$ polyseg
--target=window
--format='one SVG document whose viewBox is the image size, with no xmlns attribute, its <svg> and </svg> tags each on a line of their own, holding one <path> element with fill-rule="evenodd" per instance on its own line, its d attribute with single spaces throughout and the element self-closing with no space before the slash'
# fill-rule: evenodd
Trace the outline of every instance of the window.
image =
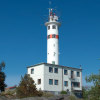
<svg viewBox="0 0 100 100">
<path fill-rule="evenodd" d="M 67 75 L 68 74 L 67 70 L 64 70 L 64 75 Z"/>
<path fill-rule="evenodd" d="M 71 71 L 71 75 L 73 75 L 73 73 L 75 72 Z"/>
<path fill-rule="evenodd" d="M 31 69 L 31 74 L 34 74 L 34 69 Z"/>
<path fill-rule="evenodd" d="M 47 37 L 49 40 L 50 36 L 50 35 L 48 35 Z"/>
<path fill-rule="evenodd" d="M 80 82 L 71 82 L 71 86 L 74 87 L 80 87 Z"/>
<path fill-rule="evenodd" d="M 53 73 L 53 68 L 51 67 L 49 67 L 49 72 Z"/>
<path fill-rule="evenodd" d="M 38 79 L 38 85 L 41 84 L 41 79 Z"/>
<path fill-rule="evenodd" d="M 53 85 L 53 79 L 49 79 L 49 85 Z"/>
<path fill-rule="evenodd" d="M 53 24 L 52 29 L 56 29 L 56 26 L 54 25 Z"/>
<path fill-rule="evenodd" d="M 55 61 L 52 61 L 52 64 L 55 64 Z"/>
<path fill-rule="evenodd" d="M 74 71 L 71 71 L 71 77 L 73 80 L 74 76 Z"/>
<path fill-rule="evenodd" d="M 77 77 L 80 77 L 80 72 L 77 72 Z"/>
<path fill-rule="evenodd" d="M 68 86 L 68 81 L 64 81 L 64 86 Z"/>
<path fill-rule="evenodd" d="M 58 85 L 58 80 L 55 80 L 54 84 L 57 85 Z"/>
<path fill-rule="evenodd" d="M 52 38 L 56 38 L 56 35 L 54 34 L 53 33 Z"/>
<path fill-rule="evenodd" d="M 54 71 L 54 73 L 58 73 L 58 68 L 55 68 Z"/>
<path fill-rule="evenodd" d="M 50 30 L 50 26 L 48 26 L 48 30 Z"/>
</svg>

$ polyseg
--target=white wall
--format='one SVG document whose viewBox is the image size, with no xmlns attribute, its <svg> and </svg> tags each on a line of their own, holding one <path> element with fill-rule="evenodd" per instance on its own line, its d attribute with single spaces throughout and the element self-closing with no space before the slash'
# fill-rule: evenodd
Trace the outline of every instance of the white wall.
<svg viewBox="0 0 100 100">
<path fill-rule="evenodd" d="M 40 65 L 28 68 L 28 75 L 29 73 L 31 78 L 32 77 L 35 82 L 37 89 L 40 90 L 38 89 L 44 90 L 44 64 L 43 64 L 41 65 Z M 38 81 L 36 80 L 41 79 L 41 84 L 38 85 L 37 83 Z M 31 69 L 34 68 L 34 74 L 31 74 Z"/>
<path fill-rule="evenodd" d="M 30 75 L 34 80 L 36 84 L 37 89 L 40 89 L 41 87 L 41 90 L 48 91 L 59 91 L 57 92 L 64 90 L 66 91 L 68 88 L 70 92 L 71 90 L 71 81 L 76 82 L 80 82 L 80 87 L 76 87 L 73 89 L 78 90 L 82 90 L 82 78 L 81 80 L 82 75 L 81 77 L 82 73 L 81 70 L 71 68 L 65 67 L 63 67 L 63 84 L 62 82 L 62 67 L 58 66 L 60 67 L 50 64 L 52 65 L 47 64 L 49 65 L 45 64 L 42 64 L 40 65 L 28 68 L 28 74 L 30 74 Z M 71 73 L 71 71 L 74 71 L 74 80 L 70 79 Z M 49 79 L 53 79 L 53 85 L 49 85 Z M 50 73 L 49 71 L 49 67 L 53 67 L 53 73 Z M 64 75 L 64 69 L 68 70 L 68 75 Z M 54 85 L 54 81 L 55 79 L 58 80 L 58 85 Z M 39 85 L 37 84 L 37 80 L 40 79 L 41 79 L 41 84 Z M 54 68 L 58 68 L 58 73 L 54 73 Z M 64 86 L 64 81 L 68 81 L 68 86 Z M 34 74 L 31 74 L 31 69 L 34 68 Z M 77 71 L 80 72 L 80 77 L 77 77 Z M 63 85 L 63 88 L 62 86 Z"/>
<path fill-rule="evenodd" d="M 45 66 L 44 69 L 45 70 L 44 75 L 45 73 L 44 79 L 45 81 L 44 86 L 45 84 L 44 90 L 55 91 L 62 91 L 62 76 L 61 78 L 62 74 L 62 70 L 59 66 L 59 68 L 54 66 Z M 53 85 L 49 85 L 49 79 L 53 79 Z M 53 73 L 50 73 L 49 71 L 49 67 L 53 67 Z M 58 80 L 58 85 L 54 85 L 54 81 L 55 79 Z M 54 73 L 54 68 L 58 68 L 58 73 Z"/>
<path fill-rule="evenodd" d="M 47 63 L 51 63 L 52 65 L 52 61 L 55 61 L 55 64 L 59 65 L 59 39 L 55 38 L 49 38 L 51 39 L 47 39 Z M 47 36 L 53 34 L 58 35 L 58 25 L 55 23 L 51 24 L 53 23 L 49 23 L 48 26 L 50 26 L 50 27 L 49 31 L 47 27 Z M 53 24 L 54 25 L 56 26 L 56 29 L 52 29 Z M 55 51 L 55 55 L 54 57 L 54 53 Z M 54 45 L 55 45 L 55 46 L 54 47 Z"/>
<path fill-rule="evenodd" d="M 68 71 L 68 75 L 64 75 L 64 70 L 63 71 L 63 81 L 68 81 L 68 86 L 69 87 L 65 86 L 62 88 L 66 91 L 68 88 L 70 92 L 71 90 L 71 82 L 80 82 L 80 87 L 74 87 L 75 90 L 82 90 L 82 86 L 81 75 L 82 72 L 81 71 L 77 69 L 65 68 L 64 69 L 69 70 Z M 74 79 L 69 78 L 71 77 L 71 71 L 75 72 L 74 73 Z M 77 77 L 77 72 L 80 72 L 80 77 Z"/>
</svg>

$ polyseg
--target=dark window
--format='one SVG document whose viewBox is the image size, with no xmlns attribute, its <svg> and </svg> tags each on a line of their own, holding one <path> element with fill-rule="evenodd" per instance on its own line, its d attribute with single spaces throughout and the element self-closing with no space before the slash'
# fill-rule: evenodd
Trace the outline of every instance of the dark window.
<svg viewBox="0 0 100 100">
<path fill-rule="evenodd" d="M 74 87 L 80 87 L 80 82 L 71 82 L 71 86 Z"/>
<path fill-rule="evenodd" d="M 51 67 L 49 67 L 49 72 L 53 73 L 51 72 L 53 72 L 53 68 Z"/>
<path fill-rule="evenodd" d="M 31 74 L 34 74 L 34 69 L 31 69 Z"/>
<path fill-rule="evenodd" d="M 48 35 L 48 40 L 50 37 L 50 35 Z"/>
<path fill-rule="evenodd" d="M 74 73 L 75 72 L 71 71 L 71 76 L 72 80 L 74 77 Z"/>
<path fill-rule="evenodd" d="M 55 68 L 54 71 L 56 73 L 58 73 L 58 68 Z"/>
<path fill-rule="evenodd" d="M 54 34 L 53 33 L 52 38 L 56 38 L 56 35 Z"/>
<path fill-rule="evenodd" d="M 80 77 L 80 72 L 77 72 L 77 77 Z"/>
<path fill-rule="evenodd" d="M 53 79 L 49 79 L 49 85 L 53 85 Z"/>
<path fill-rule="evenodd" d="M 58 85 L 58 80 L 55 80 L 55 83 L 53 84 Z"/>
<path fill-rule="evenodd" d="M 41 79 L 38 79 L 38 84 L 41 84 Z"/>
<path fill-rule="evenodd" d="M 56 26 L 54 25 L 53 24 L 52 29 L 56 29 Z"/>
<path fill-rule="evenodd" d="M 71 71 L 71 75 L 73 75 L 73 73 L 75 72 Z"/>
<path fill-rule="evenodd" d="M 68 81 L 64 81 L 64 86 L 68 86 Z"/>
<path fill-rule="evenodd" d="M 48 31 L 50 28 L 50 26 L 48 26 Z"/>
<path fill-rule="evenodd" d="M 52 61 L 52 64 L 55 64 L 55 61 Z"/>
<path fill-rule="evenodd" d="M 68 74 L 67 70 L 64 70 L 64 75 L 67 75 Z"/>
</svg>

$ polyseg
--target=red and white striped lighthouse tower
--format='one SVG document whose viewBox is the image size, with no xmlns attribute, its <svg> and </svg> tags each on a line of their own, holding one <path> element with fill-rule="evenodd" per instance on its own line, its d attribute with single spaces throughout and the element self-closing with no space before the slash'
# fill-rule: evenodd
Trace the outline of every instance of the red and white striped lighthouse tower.
<svg viewBox="0 0 100 100">
<path fill-rule="evenodd" d="M 58 21 L 58 16 L 55 15 L 55 13 L 53 13 L 53 9 L 49 9 L 49 21 L 44 24 L 47 26 L 47 63 L 59 65 L 59 36 L 58 32 L 60 32 L 58 30 L 60 25 L 61 25 Z"/>
</svg>

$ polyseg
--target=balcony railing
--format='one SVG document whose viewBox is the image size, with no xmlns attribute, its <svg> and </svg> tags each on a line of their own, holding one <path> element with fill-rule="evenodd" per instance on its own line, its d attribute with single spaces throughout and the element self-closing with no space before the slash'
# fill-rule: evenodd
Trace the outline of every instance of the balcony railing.
<svg viewBox="0 0 100 100">
<path fill-rule="evenodd" d="M 76 77 L 75 77 L 74 73 L 73 75 L 70 75 L 69 78 L 71 81 L 79 82 L 79 79 Z"/>
</svg>

